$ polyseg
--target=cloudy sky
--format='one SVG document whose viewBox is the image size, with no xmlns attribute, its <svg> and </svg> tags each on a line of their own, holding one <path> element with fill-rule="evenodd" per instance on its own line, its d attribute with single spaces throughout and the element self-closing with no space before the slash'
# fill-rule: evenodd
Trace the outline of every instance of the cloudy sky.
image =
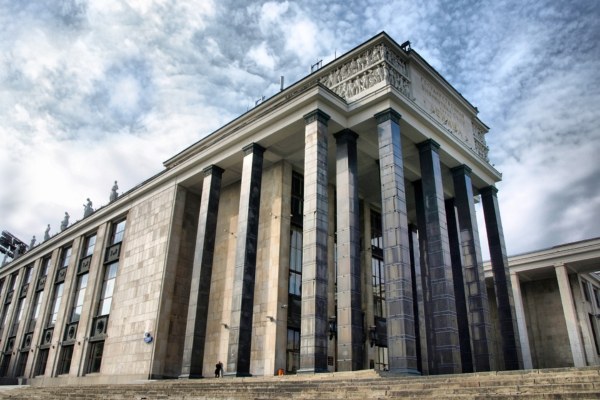
<svg viewBox="0 0 600 400">
<path fill-rule="evenodd" d="M 71 213 L 71 223 L 82 217 L 84 200 L 89 196 L 97 207 L 106 203 L 114 180 L 118 180 L 121 193 L 163 169 L 161 162 L 246 111 L 249 104 L 262 95 L 270 96 L 278 90 L 280 74 L 286 76 L 286 86 L 306 76 L 310 65 L 320 59 L 327 62 L 384 30 L 400 43 L 406 40 L 481 112 L 479 116 L 491 129 L 487 136 L 491 161 L 505 178 L 498 186 L 508 252 L 514 254 L 600 235 L 600 0 L 486 1 L 306 1 L 245 2 L 241 1 L 115 0 L 90 1 L 78 0 L 0 0 L 0 229 L 8 230 L 28 243 L 32 235 L 41 238 L 48 222 L 56 233 L 65 211 Z"/>
</svg>

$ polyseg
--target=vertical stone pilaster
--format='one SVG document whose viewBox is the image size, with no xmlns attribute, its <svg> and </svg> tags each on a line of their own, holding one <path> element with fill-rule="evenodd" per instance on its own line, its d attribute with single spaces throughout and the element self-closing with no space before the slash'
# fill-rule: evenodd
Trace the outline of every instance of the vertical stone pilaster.
<svg viewBox="0 0 600 400">
<path fill-rule="evenodd" d="M 560 294 L 561 301 L 565 319 L 572 355 L 575 368 L 576 367 L 582 367 L 586 366 L 585 354 L 584 349 L 584 344 L 579 331 L 579 323 L 574 300 L 569 281 L 568 272 L 564 264 L 556 264 L 555 268 Z"/>
<path fill-rule="evenodd" d="M 250 364 L 254 297 L 260 201 L 264 148 L 255 143 L 253 143 L 243 148 L 244 155 L 240 194 L 240 200 L 237 235 L 233 288 L 229 334 L 228 356 L 227 369 L 223 376 L 229 377 L 250 376 Z"/>
<path fill-rule="evenodd" d="M 440 145 L 431 139 L 417 144 L 419 150 L 421 174 L 421 203 L 416 206 L 421 207 L 424 225 L 419 224 L 419 237 L 424 236 L 421 242 L 424 266 L 427 271 L 429 301 L 430 305 L 426 318 L 432 320 L 428 323 L 433 331 L 427 333 L 434 343 L 429 343 L 430 373 L 439 374 L 461 373 L 460 351 L 452 269 L 442 183 L 441 168 L 438 151 Z"/>
<path fill-rule="evenodd" d="M 417 359 L 417 367 L 422 375 L 429 375 L 428 364 L 427 339 L 426 335 L 425 314 L 423 288 L 422 281 L 419 249 L 417 227 L 411 224 L 409 227 L 409 234 L 410 254 L 412 278 L 413 302 L 413 310 L 415 318 L 416 351 Z"/>
<path fill-rule="evenodd" d="M 475 372 L 495 370 L 495 361 L 493 353 L 492 328 L 481 252 L 477 220 L 474 205 L 472 185 L 470 175 L 471 170 L 468 166 L 464 165 L 452 169 L 455 194 L 455 203 L 458 219 L 460 248 L 462 252 L 462 274 L 464 281 L 465 300 L 469 314 L 469 318 L 471 341 L 474 363 Z"/>
<path fill-rule="evenodd" d="M 363 332 L 362 313 L 360 257 L 360 243 L 359 214 L 357 149 L 356 144 L 358 135 L 350 130 L 346 129 L 334 135 L 337 142 L 336 167 L 337 208 L 337 325 L 338 371 L 348 371 L 359 370 L 363 368 L 362 341 Z"/>
<path fill-rule="evenodd" d="M 531 351 L 528 337 L 526 319 L 522 296 L 521 292 L 520 281 L 517 273 L 510 273 L 513 295 L 515 306 L 515 310 L 517 321 L 521 346 L 523 361 L 523 365 L 524 369 L 533 369 Z"/>
<path fill-rule="evenodd" d="M 470 325 L 469 310 L 466 293 L 465 280 L 463 276 L 463 254 L 461 246 L 457 212 L 455 205 L 455 198 L 445 200 L 445 207 L 452 266 L 455 300 L 456 307 L 462 370 L 463 373 L 474 373 L 473 346 Z"/>
<path fill-rule="evenodd" d="M 327 124 L 330 117 L 321 110 L 317 109 L 304 116 L 306 124 L 305 131 L 304 205 L 303 232 L 302 299 L 300 357 L 300 368 L 297 373 L 311 373 L 328 372 L 327 362 L 328 320 L 327 309 L 328 267 L 328 205 Z"/>
<path fill-rule="evenodd" d="M 497 196 L 497 189 L 492 186 L 480 189 L 489 247 L 498 310 L 500 329 L 503 342 L 503 351 L 506 370 L 518 370 L 523 369 L 523 363 L 519 336 L 514 306 L 513 292 L 510 277 L 509 269 Z"/>
<path fill-rule="evenodd" d="M 379 158 L 381 182 L 384 270 L 387 313 L 388 354 L 390 371 L 418 374 L 414 315 L 413 308 L 412 276 L 410 259 L 408 223 L 406 209 L 406 197 L 399 121 L 401 116 L 391 108 L 375 115 L 378 127 Z"/>
<path fill-rule="evenodd" d="M 183 355 L 181 379 L 196 378 L 201 378 L 202 374 L 210 290 L 216 232 L 216 228 L 222 176 L 223 170 L 214 164 L 204 170 L 205 177 L 203 183 L 198 228 L 192 273 L 192 278 L 187 320 L 185 341 Z"/>
</svg>

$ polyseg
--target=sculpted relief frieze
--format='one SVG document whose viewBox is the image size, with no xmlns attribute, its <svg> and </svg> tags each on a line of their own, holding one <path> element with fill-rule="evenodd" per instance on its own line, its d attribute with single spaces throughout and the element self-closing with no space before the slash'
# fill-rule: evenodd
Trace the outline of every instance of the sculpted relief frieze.
<svg viewBox="0 0 600 400">
<path fill-rule="evenodd" d="M 344 64 L 340 67 L 321 77 L 319 81 L 341 97 L 348 100 L 356 96 L 369 89 L 382 87 L 389 84 L 395 87 L 408 97 L 410 93 L 410 81 L 407 75 L 407 67 L 405 62 L 398 55 L 393 52 L 384 44 L 380 44 L 360 54 L 359 56 Z"/>
</svg>

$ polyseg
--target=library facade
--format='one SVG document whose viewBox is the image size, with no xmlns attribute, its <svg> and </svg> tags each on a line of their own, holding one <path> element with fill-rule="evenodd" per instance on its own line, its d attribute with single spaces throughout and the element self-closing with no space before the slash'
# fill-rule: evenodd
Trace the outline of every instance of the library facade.
<svg viewBox="0 0 600 400">
<path fill-rule="evenodd" d="M 222 362 L 225 377 L 379 369 L 411 374 L 441 374 L 531 368 L 541 364 L 534 350 L 548 345 L 529 338 L 536 329 L 525 312 L 527 291 L 521 289 L 519 274 L 509 269 L 495 184 L 502 176 L 487 160 L 486 127 L 477 117 L 477 110 L 405 42 L 401 47 L 383 32 L 307 76 L 168 160 L 164 170 L 0 268 L 0 379 L 6 383 L 19 380 L 33 385 L 118 382 L 146 379 L 213 377 L 216 362 Z M 576 271 L 566 262 L 553 268 L 562 307 L 567 288 L 574 308 L 561 319 L 567 343 L 578 334 L 580 354 L 570 346 L 547 367 L 598 363 L 593 346 L 597 318 L 592 319 L 586 336 L 569 324 L 580 323 L 568 274 L 586 274 L 591 298 L 599 286 L 589 262 Z M 482 202 L 491 259 L 486 265 L 482 262 L 475 204 Z M 531 293 L 541 300 L 527 310 L 545 307 L 540 287 Z M 531 281 L 549 277 L 530 273 Z"/>
</svg>

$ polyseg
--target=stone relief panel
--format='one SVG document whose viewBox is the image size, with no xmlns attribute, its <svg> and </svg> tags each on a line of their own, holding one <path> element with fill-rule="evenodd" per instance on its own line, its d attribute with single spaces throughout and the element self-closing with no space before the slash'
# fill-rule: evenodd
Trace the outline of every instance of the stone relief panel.
<svg viewBox="0 0 600 400">
<path fill-rule="evenodd" d="M 485 136 L 485 132 L 478 126 L 472 121 L 472 128 L 475 146 L 474 149 L 477 154 L 487 162 L 489 162 L 488 153 L 490 148 L 486 144 Z"/>
<path fill-rule="evenodd" d="M 382 87 L 389 84 L 393 86 L 406 96 L 410 97 L 411 90 L 405 61 L 389 49 L 386 45 L 381 44 L 373 47 L 360 54 L 359 56 L 346 63 L 340 67 L 319 78 L 320 82 L 344 99 L 349 100 L 368 90 Z"/>
<path fill-rule="evenodd" d="M 414 100 L 427 112 L 436 120 L 445 126 L 445 128 L 466 143 L 468 147 L 475 149 L 473 133 L 473 129 L 471 125 L 471 118 L 465 114 L 459 105 L 444 94 L 442 89 L 438 88 L 437 85 L 413 69 L 412 71 Z"/>
</svg>

